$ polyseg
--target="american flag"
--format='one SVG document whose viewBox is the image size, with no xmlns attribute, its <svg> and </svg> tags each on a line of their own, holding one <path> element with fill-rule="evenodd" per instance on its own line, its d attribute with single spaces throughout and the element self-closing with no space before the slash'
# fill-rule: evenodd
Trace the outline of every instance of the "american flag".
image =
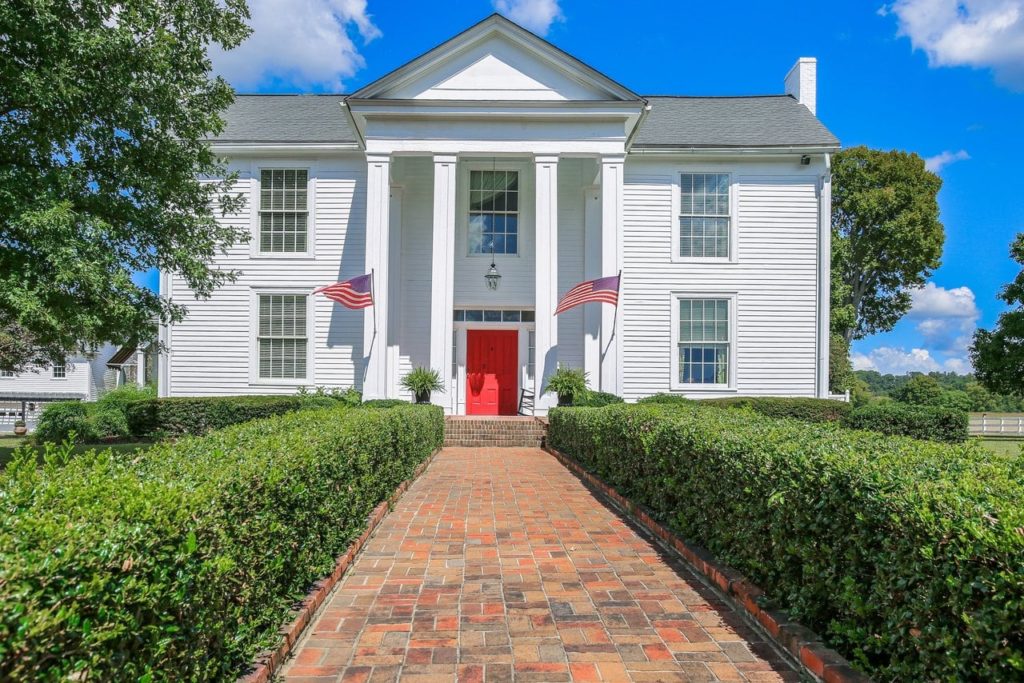
<svg viewBox="0 0 1024 683">
<path fill-rule="evenodd" d="M 590 302 L 609 303 L 613 305 L 617 305 L 620 280 L 620 274 L 584 282 L 577 285 L 568 291 L 558 304 L 555 313 L 557 315 L 578 305 Z"/>
<path fill-rule="evenodd" d="M 365 274 L 348 280 L 321 287 L 314 290 L 313 294 L 321 293 L 328 298 L 351 309 L 362 309 L 373 305 L 372 286 L 372 274 Z"/>
</svg>

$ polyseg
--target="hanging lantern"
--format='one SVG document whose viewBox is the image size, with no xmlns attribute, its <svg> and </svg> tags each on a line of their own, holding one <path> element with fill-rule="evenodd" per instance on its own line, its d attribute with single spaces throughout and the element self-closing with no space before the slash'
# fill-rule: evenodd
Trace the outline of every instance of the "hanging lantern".
<svg viewBox="0 0 1024 683">
<path fill-rule="evenodd" d="M 492 255 L 492 262 L 488 271 L 485 275 L 485 280 L 489 290 L 497 290 L 499 284 L 502 276 L 497 269 Z"/>
</svg>

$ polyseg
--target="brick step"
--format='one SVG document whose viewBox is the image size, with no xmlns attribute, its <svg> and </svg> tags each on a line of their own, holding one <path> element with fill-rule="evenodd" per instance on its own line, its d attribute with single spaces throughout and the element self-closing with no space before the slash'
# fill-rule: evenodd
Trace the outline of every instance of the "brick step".
<svg viewBox="0 0 1024 683">
<path fill-rule="evenodd" d="M 479 418 L 459 416 L 448 416 L 445 422 L 445 446 L 470 447 L 542 447 L 547 431 L 546 424 L 537 418 L 529 417 L 483 417 Z"/>
</svg>

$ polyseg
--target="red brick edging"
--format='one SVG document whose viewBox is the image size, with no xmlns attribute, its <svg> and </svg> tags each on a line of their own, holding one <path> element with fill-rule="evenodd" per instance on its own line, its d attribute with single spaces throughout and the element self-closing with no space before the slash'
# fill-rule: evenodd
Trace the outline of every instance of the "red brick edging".
<svg viewBox="0 0 1024 683">
<path fill-rule="evenodd" d="M 871 679 L 857 670 L 837 652 L 826 646 L 817 634 L 789 618 L 785 611 L 765 609 L 759 604 L 764 592 L 737 571 L 719 563 L 704 549 L 687 544 L 684 540 L 653 519 L 645 509 L 629 500 L 599 478 L 587 471 L 573 459 L 546 445 L 545 449 L 578 477 L 625 512 L 628 517 L 681 556 L 698 572 L 741 607 L 748 616 L 760 624 L 773 641 L 795 658 L 807 672 L 827 683 L 871 683 Z"/>
<path fill-rule="evenodd" d="M 367 519 L 367 527 L 359 537 L 353 541 L 345 553 L 338 558 L 334 569 L 329 576 L 315 583 L 296 611 L 294 619 L 283 625 L 279 632 L 283 642 L 274 650 L 269 650 L 259 654 L 253 662 L 249 671 L 238 678 L 236 683 L 269 683 L 294 650 L 302 634 L 318 610 L 351 565 L 359 552 L 393 505 L 404 493 L 415 479 L 419 477 L 440 450 L 436 450 L 415 469 L 411 477 L 401 483 L 390 497 L 376 506 Z"/>
</svg>

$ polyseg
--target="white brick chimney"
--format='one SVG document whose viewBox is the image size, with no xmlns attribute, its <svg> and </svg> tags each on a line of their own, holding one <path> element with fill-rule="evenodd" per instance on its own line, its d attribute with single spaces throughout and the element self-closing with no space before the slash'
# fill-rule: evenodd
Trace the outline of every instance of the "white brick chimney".
<svg viewBox="0 0 1024 683">
<path fill-rule="evenodd" d="M 785 76 L 785 93 L 792 96 L 799 102 L 807 107 L 811 113 L 816 115 L 816 59 L 812 57 L 800 57 Z"/>
</svg>

